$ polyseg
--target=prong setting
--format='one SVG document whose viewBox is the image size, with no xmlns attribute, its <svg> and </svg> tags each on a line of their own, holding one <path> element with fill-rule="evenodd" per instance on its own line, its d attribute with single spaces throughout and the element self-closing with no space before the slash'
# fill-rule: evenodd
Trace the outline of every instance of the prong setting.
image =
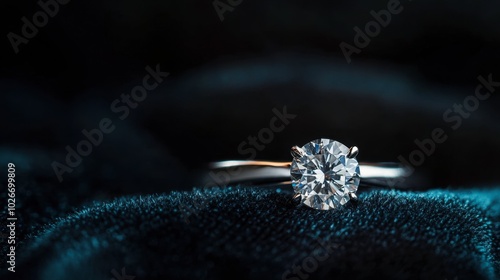
<svg viewBox="0 0 500 280">
<path fill-rule="evenodd" d="M 299 198 L 301 195 L 300 193 L 295 193 L 293 196 L 293 198 L 294 200 Z"/>
<path fill-rule="evenodd" d="M 304 156 L 305 154 L 304 150 L 301 148 L 297 146 L 293 146 L 291 149 L 291 153 L 292 157 L 296 159 Z"/>
<path fill-rule="evenodd" d="M 351 200 L 356 201 L 358 200 L 358 198 L 356 194 L 354 193 L 349 193 L 349 196 Z"/>
<path fill-rule="evenodd" d="M 354 158 L 359 154 L 359 150 L 356 146 L 352 146 L 349 150 L 349 151 L 347 155 L 348 158 Z"/>
</svg>

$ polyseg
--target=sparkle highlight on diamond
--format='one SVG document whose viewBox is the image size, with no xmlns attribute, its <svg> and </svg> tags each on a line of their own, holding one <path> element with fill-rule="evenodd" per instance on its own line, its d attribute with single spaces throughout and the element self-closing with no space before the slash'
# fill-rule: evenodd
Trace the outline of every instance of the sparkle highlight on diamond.
<svg viewBox="0 0 500 280">
<path fill-rule="evenodd" d="M 295 193 L 300 194 L 300 198 L 302 203 L 312 208 L 322 210 L 328 210 L 337 208 L 347 203 L 355 194 L 358 188 L 360 180 L 360 171 L 358 162 L 355 157 L 357 154 L 357 148 L 350 149 L 343 144 L 337 141 L 329 139 L 317 139 L 306 144 L 300 148 L 296 146 L 292 148 L 292 152 L 293 159 L 290 170 L 292 183 Z"/>
</svg>

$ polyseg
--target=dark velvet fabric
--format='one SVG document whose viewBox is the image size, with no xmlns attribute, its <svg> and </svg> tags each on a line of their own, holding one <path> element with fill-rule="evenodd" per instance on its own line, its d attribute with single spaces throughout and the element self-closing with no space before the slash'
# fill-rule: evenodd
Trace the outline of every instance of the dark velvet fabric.
<svg viewBox="0 0 500 280">
<path fill-rule="evenodd" d="M 467 190 L 438 190 L 422 192 L 385 191 L 377 190 L 362 192 L 359 201 L 337 211 L 317 211 L 294 204 L 289 192 L 247 188 L 230 187 L 222 190 L 203 190 L 156 195 L 124 197 L 108 202 L 89 205 L 45 226 L 31 236 L 22 246 L 22 260 L 18 267 L 22 279 L 58 280 L 63 279 L 109 279 L 113 277 L 112 271 L 125 269 L 125 275 L 135 276 L 139 279 L 405 279 L 495 279 L 499 277 L 500 191 L 493 189 Z"/>
</svg>

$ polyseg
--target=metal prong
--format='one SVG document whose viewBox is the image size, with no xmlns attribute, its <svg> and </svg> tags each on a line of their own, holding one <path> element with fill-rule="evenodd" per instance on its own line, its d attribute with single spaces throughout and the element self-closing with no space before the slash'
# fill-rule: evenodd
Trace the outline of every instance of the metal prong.
<svg viewBox="0 0 500 280">
<path fill-rule="evenodd" d="M 347 155 L 348 158 L 353 158 L 357 156 L 359 152 L 359 150 L 356 146 L 352 146 L 349 150 L 348 154 Z"/>
<path fill-rule="evenodd" d="M 349 193 L 349 196 L 351 200 L 356 201 L 358 200 L 358 198 L 355 193 Z"/>
<path fill-rule="evenodd" d="M 296 199 L 300 197 L 302 195 L 300 193 L 296 193 L 293 195 L 293 199 Z"/>
<path fill-rule="evenodd" d="M 291 154 L 293 157 L 294 158 L 299 158 L 305 155 L 305 153 L 302 148 L 301 148 L 297 146 L 293 146 L 291 149 Z"/>
</svg>

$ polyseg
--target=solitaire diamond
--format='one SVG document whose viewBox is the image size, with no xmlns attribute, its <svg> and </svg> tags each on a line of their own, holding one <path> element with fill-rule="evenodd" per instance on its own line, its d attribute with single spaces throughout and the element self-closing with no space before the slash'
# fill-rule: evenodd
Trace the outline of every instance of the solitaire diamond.
<svg viewBox="0 0 500 280">
<path fill-rule="evenodd" d="M 352 198 L 356 198 L 355 194 L 358 188 L 360 180 L 360 171 L 358 162 L 355 158 L 358 152 L 356 146 L 349 148 L 341 143 L 330 139 L 318 139 L 308 143 L 301 148 L 296 146 L 292 147 L 292 153 L 293 159 L 290 170 L 292 181 L 292 185 L 297 196 L 300 196 L 302 203 L 314 209 L 326 210 L 333 209 L 345 204 Z"/>
</svg>

